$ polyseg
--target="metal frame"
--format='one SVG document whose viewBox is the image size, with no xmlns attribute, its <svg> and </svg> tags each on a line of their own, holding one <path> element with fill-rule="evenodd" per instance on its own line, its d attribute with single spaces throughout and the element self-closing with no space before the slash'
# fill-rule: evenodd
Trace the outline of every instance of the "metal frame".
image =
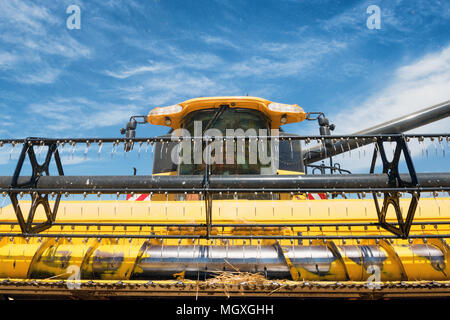
<svg viewBox="0 0 450 320">
<path fill-rule="evenodd" d="M 374 150 L 370 171 L 371 174 L 374 174 L 378 151 L 380 154 L 383 166 L 382 172 L 388 175 L 389 181 L 388 183 L 390 187 L 398 187 L 402 188 L 409 187 L 416 187 L 420 186 L 419 182 L 409 150 L 405 140 L 404 136 L 400 135 L 393 138 L 388 138 L 384 137 L 377 140 Z M 400 205 L 398 191 L 385 192 L 382 207 L 380 208 L 377 196 L 375 192 L 372 193 L 380 225 L 387 230 L 403 238 L 407 238 L 411 227 L 420 196 L 420 191 L 407 192 L 412 196 L 405 221 Z M 402 154 L 403 154 L 408 170 L 410 176 L 411 182 L 404 181 L 400 176 L 398 166 Z M 395 142 L 396 144 L 393 159 L 388 162 L 384 145 L 385 142 Z M 398 224 L 398 227 L 386 222 L 386 215 L 390 206 L 394 207 Z"/>
<path fill-rule="evenodd" d="M 31 192 L 31 205 L 26 221 L 23 215 L 18 198 L 20 192 L 12 190 L 16 188 L 35 188 L 41 176 L 45 174 L 49 177 L 50 173 L 49 169 L 52 158 L 54 157 L 59 176 L 64 175 L 60 157 L 56 143 L 51 141 L 47 141 L 37 138 L 27 138 L 24 142 L 23 146 L 10 186 L 9 196 L 19 223 L 21 229 L 23 233 L 37 233 L 50 228 L 52 224 L 55 220 L 61 197 L 60 193 L 57 196 L 52 210 L 49 203 L 48 195 L 37 191 Z M 32 175 L 28 181 L 20 183 L 18 182 L 27 154 L 28 156 L 32 170 Z M 36 211 L 41 204 L 43 206 L 47 219 L 45 222 L 35 225 L 33 223 Z M 35 145 L 42 147 L 47 146 L 48 150 L 43 164 L 39 164 L 34 149 Z"/>
</svg>

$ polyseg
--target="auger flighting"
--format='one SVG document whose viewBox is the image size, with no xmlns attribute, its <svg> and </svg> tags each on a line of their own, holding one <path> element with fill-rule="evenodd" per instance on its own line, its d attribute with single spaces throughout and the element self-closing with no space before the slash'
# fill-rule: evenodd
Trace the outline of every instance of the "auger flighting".
<svg viewBox="0 0 450 320">
<path fill-rule="evenodd" d="M 374 290 L 382 297 L 405 296 L 450 295 L 450 266 L 448 241 L 450 237 L 450 173 L 443 163 L 441 172 L 417 172 L 411 146 L 428 142 L 429 160 L 445 156 L 449 150 L 450 133 L 424 134 L 408 134 L 404 132 L 450 116 L 450 102 L 446 102 L 350 135 L 331 135 L 334 127 L 322 112 L 306 112 L 297 105 L 282 104 L 255 97 L 212 97 L 192 99 L 172 106 L 152 109 L 148 115 L 131 117 L 120 138 L 29 138 L 0 140 L 0 151 L 12 155 L 20 149 L 13 175 L 0 177 L 0 192 L 6 202 L 0 212 L 0 294 L 17 295 L 75 295 L 79 292 L 97 296 L 155 296 L 224 295 L 224 286 L 227 294 L 253 296 L 268 294 L 279 296 L 363 297 Z M 64 158 L 119 161 L 132 172 L 134 159 L 119 156 L 123 151 L 153 161 L 151 176 L 140 172 L 127 176 L 114 174 L 74 176 L 64 164 Z M 258 287 L 226 282 L 208 281 L 219 273 L 255 272 L 267 279 Z M 304 121 L 319 121 L 320 136 L 302 136 L 281 131 L 282 125 Z M 137 126 L 145 123 L 170 127 L 168 134 L 157 137 L 136 137 Z M 369 172 L 354 174 L 351 168 L 341 168 L 336 157 L 346 153 L 346 159 L 368 160 Z M 66 286 L 70 276 L 67 270 L 78 270 L 79 288 L 75 291 Z M 375 289 L 366 283 L 376 272 L 380 284 Z M 30 174 L 21 172 L 27 164 L 31 165 Z"/>
</svg>

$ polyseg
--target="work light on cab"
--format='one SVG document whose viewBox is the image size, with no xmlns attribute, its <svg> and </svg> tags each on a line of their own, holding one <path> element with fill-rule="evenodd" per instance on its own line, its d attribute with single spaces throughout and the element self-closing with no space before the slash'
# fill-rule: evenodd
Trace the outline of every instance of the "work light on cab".
<svg viewBox="0 0 450 320">
<path fill-rule="evenodd" d="M 302 113 L 303 111 L 303 109 L 297 105 L 293 104 L 295 105 L 276 103 L 270 103 L 268 106 L 268 108 L 272 111 L 283 113 Z"/>
<path fill-rule="evenodd" d="M 168 115 L 178 113 L 182 111 L 182 106 L 178 105 L 170 105 L 172 106 L 162 107 L 157 107 L 150 111 L 149 115 L 155 116 L 160 115 Z"/>
</svg>

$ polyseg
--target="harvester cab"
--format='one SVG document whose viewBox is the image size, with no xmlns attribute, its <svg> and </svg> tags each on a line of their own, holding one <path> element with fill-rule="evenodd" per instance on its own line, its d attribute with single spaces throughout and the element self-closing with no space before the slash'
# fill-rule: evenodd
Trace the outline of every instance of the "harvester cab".
<svg viewBox="0 0 450 320">
<path fill-rule="evenodd" d="M 307 112 L 295 104 L 282 104 L 255 97 L 212 97 L 188 100 L 175 105 L 152 109 L 148 115 L 131 117 L 119 138 L 44 138 L 0 139 L 0 151 L 10 152 L 10 161 L 16 161 L 16 168 L 11 176 L 0 176 L 0 189 L 4 202 L 0 209 L 0 295 L 36 297 L 160 297 L 173 296 L 306 297 L 339 298 L 450 296 L 450 197 L 450 173 L 443 158 L 450 150 L 450 133 L 424 134 L 405 134 L 404 132 L 450 116 L 450 105 L 448 101 L 349 135 L 333 135 L 334 126 L 323 113 Z M 73 175 L 64 165 L 64 154 L 87 153 L 88 148 L 96 145 L 101 159 L 101 152 L 110 152 L 111 157 L 120 152 L 139 153 L 148 149 L 153 158 L 152 175 Z M 355 174 L 341 168 L 334 159 L 340 155 L 352 158 L 352 150 L 357 150 L 359 162 L 367 160 L 368 172 Z M 282 125 L 304 121 L 318 121 L 319 135 L 296 135 L 282 131 Z M 136 137 L 137 125 L 145 123 L 169 127 L 168 134 L 155 137 Z M 436 172 L 418 172 L 414 163 L 422 156 L 438 163 Z M 135 165 L 129 157 L 119 157 L 125 166 Z M 27 176 L 21 172 L 26 162 L 33 168 Z M 45 151 L 44 163 L 39 163 L 37 155 Z M 49 175 L 51 166 L 57 167 L 56 175 Z"/>
<path fill-rule="evenodd" d="M 188 145 L 175 142 L 166 144 L 162 149 L 163 142 L 156 142 L 153 169 L 153 174 L 168 173 L 172 175 L 196 175 L 203 174 L 206 163 L 205 155 L 214 160 L 209 169 L 211 174 L 225 175 L 240 174 L 273 174 L 302 173 L 304 169 L 300 141 L 277 140 L 276 150 L 271 150 L 270 141 L 275 135 L 288 136 L 297 136 L 283 132 L 281 126 L 285 124 L 299 122 L 306 119 L 319 121 L 320 133 L 328 136 L 335 126 L 328 124 L 328 121 L 321 112 L 315 119 L 310 118 L 311 113 L 305 113 L 300 106 L 276 103 L 260 98 L 248 97 L 219 97 L 191 99 L 180 104 L 151 110 L 148 116 L 137 116 L 151 124 L 171 127 L 168 135 L 162 138 L 173 137 L 174 142 L 180 137 L 184 139 L 191 138 L 192 143 Z M 121 129 L 121 133 L 126 135 L 126 138 L 135 137 L 136 123 L 136 117 L 131 117 L 125 129 Z M 182 147 L 183 151 L 177 150 L 181 155 L 182 161 L 173 161 L 174 149 Z M 242 139 L 235 144 L 236 137 L 250 138 L 247 143 L 239 143 Z M 208 148 L 212 143 L 207 140 L 224 139 L 216 142 L 217 148 Z M 133 147 L 132 143 L 124 145 L 125 151 L 130 151 Z M 277 152 L 276 157 L 269 152 Z M 260 141 L 258 146 L 258 139 L 266 139 Z M 273 167 L 278 164 L 278 168 Z"/>
</svg>

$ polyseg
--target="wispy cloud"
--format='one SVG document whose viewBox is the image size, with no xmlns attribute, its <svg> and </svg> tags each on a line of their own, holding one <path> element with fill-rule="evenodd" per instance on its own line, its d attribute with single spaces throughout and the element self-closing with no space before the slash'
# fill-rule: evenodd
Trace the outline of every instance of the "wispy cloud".
<svg viewBox="0 0 450 320">
<path fill-rule="evenodd" d="M 193 69 L 194 70 L 204 70 L 216 67 L 222 63 L 222 59 L 216 55 L 212 53 L 185 51 L 171 45 L 164 46 L 155 47 L 149 46 L 144 48 L 157 56 L 159 62 L 150 61 L 146 61 L 145 64 L 122 68 L 118 70 L 105 70 L 106 74 L 116 78 L 123 79 L 136 75 L 146 73 L 162 74 L 163 73 L 171 72 L 176 69 L 181 70 Z"/>
<path fill-rule="evenodd" d="M 147 110 L 155 105 L 169 104 L 198 96 L 221 95 L 260 95 L 266 98 L 286 99 L 314 109 L 330 96 L 342 95 L 351 106 L 348 112 L 354 112 L 356 120 L 349 124 L 347 114 L 337 114 L 338 129 L 350 132 L 413 110 L 403 105 L 422 107 L 441 101 L 448 82 L 448 66 L 441 56 L 433 55 L 392 71 L 398 63 L 419 55 L 427 48 L 436 48 L 437 40 L 424 41 L 407 38 L 420 34 L 449 17 L 449 5 L 436 1 L 430 6 L 427 1 L 384 1 L 378 2 L 382 10 L 382 31 L 367 30 L 366 25 L 368 1 L 345 5 L 345 11 L 330 1 L 321 1 L 306 5 L 300 1 L 267 3 L 267 10 L 250 2 L 212 1 L 193 7 L 156 1 L 146 2 L 110 0 L 98 2 L 76 1 L 82 7 L 82 31 L 68 31 L 65 26 L 65 4 L 41 1 L 0 0 L 0 81 L 6 85 L 0 89 L 6 105 L 5 112 L 24 111 L 33 116 L 40 114 L 43 124 L 24 128 L 58 133 L 73 132 L 78 128 L 92 130 L 98 127 L 121 124 L 127 116 Z M 367 93 L 369 84 L 374 78 L 382 78 L 378 92 Z M 395 41 L 406 47 L 384 47 L 386 41 Z M 356 98 L 352 89 L 360 84 L 366 85 Z M 441 28 L 430 33 L 441 37 L 448 29 Z M 323 107 L 330 117 L 330 109 L 336 105 L 331 103 Z M 186 13 L 193 19 L 179 19 Z M 385 53 L 390 55 L 391 61 L 384 60 Z M 72 96 L 86 97 L 84 102 Z M 378 106 L 382 112 L 378 112 L 372 105 Z M 414 21 L 420 25 L 414 28 Z"/>
<path fill-rule="evenodd" d="M 17 57 L 14 55 L 7 52 L 0 52 L 0 68 L 3 69 L 7 69 L 11 67 L 17 60 Z"/>
<path fill-rule="evenodd" d="M 328 55 L 338 52 L 346 48 L 346 43 L 337 41 L 328 41 L 311 38 L 295 43 L 273 43 L 273 42 L 261 44 L 261 50 L 259 56 L 254 56 L 241 62 L 234 64 L 230 69 L 234 75 L 247 76 L 263 76 L 272 78 L 298 75 L 312 70 L 312 68 L 319 67 L 320 62 Z"/>
<path fill-rule="evenodd" d="M 417 36 L 417 32 L 424 32 L 428 30 L 433 26 L 447 21 L 450 14 L 450 6 L 449 2 L 436 0 L 430 1 L 407 1 L 403 0 L 395 1 L 376 1 L 366 0 L 360 2 L 344 11 L 339 13 L 328 19 L 318 19 L 318 25 L 327 31 L 334 32 L 338 32 L 351 31 L 350 38 L 373 37 L 377 35 L 376 31 L 366 28 L 366 21 L 369 16 L 366 11 L 369 6 L 374 4 L 380 6 L 381 22 L 381 28 L 382 32 L 377 37 L 377 41 L 396 42 L 401 41 L 406 42 L 412 37 Z"/>
<path fill-rule="evenodd" d="M 384 77 L 392 79 L 379 89 L 371 94 L 366 98 L 359 101 L 337 113 L 328 115 L 331 121 L 337 125 L 334 134 L 350 134 L 413 112 L 445 101 L 450 100 L 450 44 L 445 49 L 430 53 L 408 64 L 399 67 Z M 373 152 L 373 145 L 369 145 L 362 148 L 345 153 L 336 157 L 335 162 L 339 162 L 343 168 L 351 168 L 352 172 L 368 172 Z M 416 140 L 408 144 L 412 156 L 419 160 L 425 154 L 439 158 L 442 153 L 442 146 L 427 142 L 419 144 Z M 450 117 L 410 131 L 418 133 L 448 133 L 450 126 Z M 393 148 L 386 148 L 388 158 L 392 158 Z M 443 168 L 439 166 L 435 168 L 427 168 L 428 171 L 435 169 L 439 171 Z M 315 128 L 309 134 L 317 134 L 317 129 Z M 377 165 L 381 164 L 380 158 Z"/>
<path fill-rule="evenodd" d="M 121 79 L 125 79 L 139 74 L 148 73 L 159 73 L 168 71 L 173 69 L 174 67 L 170 65 L 163 63 L 155 63 L 151 61 L 149 65 L 143 65 L 124 69 L 120 71 L 108 71 L 110 70 L 105 71 L 106 74 L 115 78 Z"/>
<path fill-rule="evenodd" d="M 237 44 L 223 37 L 218 36 L 206 35 L 205 35 L 200 38 L 207 44 L 210 45 L 216 45 L 222 47 L 228 47 L 236 49 L 240 48 L 239 47 Z"/>
<path fill-rule="evenodd" d="M 40 115 L 40 123 L 35 125 L 30 124 L 29 128 L 35 132 L 51 132 L 55 134 L 68 134 L 77 136 L 84 135 L 83 131 L 124 124 L 131 115 L 136 115 L 140 110 L 139 106 L 131 105 L 119 105 L 110 103 L 106 104 L 81 98 L 56 98 L 49 101 L 38 103 L 31 103 L 27 109 L 27 113 Z"/>
<path fill-rule="evenodd" d="M 209 94 L 218 93 L 223 90 L 230 91 L 226 89 L 228 86 L 220 83 L 204 75 L 198 74 L 179 73 L 160 79 L 149 79 L 145 84 L 147 88 L 155 90 L 161 90 L 167 92 L 175 92 L 180 95 L 201 96 L 206 96 Z"/>
<path fill-rule="evenodd" d="M 9 71 L 1 74 L 2 78 L 8 81 L 15 81 L 28 84 L 43 84 L 54 83 L 70 60 L 90 57 L 92 50 L 75 39 L 65 30 L 64 15 L 55 15 L 49 7 L 22 0 L 0 0 L 1 7 L 0 14 L 0 44 L 11 52 L 0 56 L 0 67 Z"/>
<path fill-rule="evenodd" d="M 0 10 L 0 16 L 1 26 L 4 28 L 6 24 L 17 29 L 17 28 L 24 32 L 41 35 L 45 34 L 45 26 L 49 24 L 53 25 L 58 23 L 58 19 L 51 14 L 48 8 L 27 1 L 15 0 L 0 0 L 2 10 Z"/>
<path fill-rule="evenodd" d="M 236 53 L 230 56 L 217 54 L 213 51 L 206 52 L 181 49 L 174 45 L 147 45 L 135 44 L 138 48 L 154 55 L 151 61 L 144 64 L 131 67 L 122 67 L 115 70 L 105 70 L 105 74 L 118 79 L 131 79 L 136 76 L 135 80 L 120 84 L 120 90 L 130 100 L 151 101 L 152 104 L 161 104 L 180 99 L 211 95 L 245 95 L 248 91 L 248 77 L 267 79 L 284 78 L 294 76 L 306 76 L 316 68 L 320 68 L 323 60 L 332 55 L 346 50 L 346 43 L 338 41 L 328 41 L 319 38 L 291 39 L 291 41 L 278 42 L 266 41 L 258 44 L 253 54 L 249 55 L 246 47 L 240 47 L 233 42 L 220 37 L 204 36 L 199 40 L 204 43 L 229 45 Z M 258 92 L 266 95 L 273 92 L 274 85 L 268 87 L 253 87 L 252 94 Z M 240 84 L 244 84 L 245 89 L 240 88 Z"/>
<path fill-rule="evenodd" d="M 21 73 L 14 78 L 19 82 L 27 84 L 48 84 L 53 83 L 60 74 L 62 70 L 53 68 L 48 66 L 43 68 L 41 67 L 33 70 L 30 67 L 30 71 L 33 71 L 28 74 Z"/>
</svg>

